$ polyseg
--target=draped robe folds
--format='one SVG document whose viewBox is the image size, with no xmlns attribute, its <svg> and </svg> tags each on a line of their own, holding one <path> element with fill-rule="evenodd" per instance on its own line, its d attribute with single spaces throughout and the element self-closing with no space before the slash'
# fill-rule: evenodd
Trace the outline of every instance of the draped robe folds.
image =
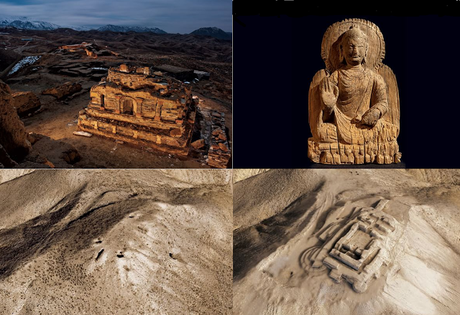
<svg viewBox="0 0 460 315">
<path fill-rule="evenodd" d="M 339 94 L 336 105 L 330 113 L 328 109 L 323 108 L 319 132 L 321 140 L 327 142 L 334 142 L 338 141 L 344 144 L 363 144 L 375 140 L 388 123 L 380 119 L 374 127 L 362 125 L 360 122 L 364 114 L 371 108 L 378 109 L 381 113 L 380 118 L 382 118 L 388 112 L 387 89 L 384 79 L 378 74 L 367 68 L 340 69 L 333 72 L 329 78 L 332 84 L 337 85 L 339 89 Z"/>
</svg>

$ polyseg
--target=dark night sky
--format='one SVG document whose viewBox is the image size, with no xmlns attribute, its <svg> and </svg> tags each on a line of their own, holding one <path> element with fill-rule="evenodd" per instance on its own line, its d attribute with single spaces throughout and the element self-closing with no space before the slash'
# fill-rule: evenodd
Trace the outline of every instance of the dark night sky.
<svg viewBox="0 0 460 315">
<path fill-rule="evenodd" d="M 89 26 L 93 27 L 109 24 L 129 26 L 136 26 L 157 27 L 169 33 L 188 33 L 200 27 L 217 27 L 227 31 L 232 31 L 232 2 L 228 0 L 138 0 L 131 1 L 107 0 L 7 0 L 0 1 L 0 16 L 14 17 L 21 16 L 27 17 L 31 20 L 47 21 L 64 27 L 73 26 Z"/>
</svg>

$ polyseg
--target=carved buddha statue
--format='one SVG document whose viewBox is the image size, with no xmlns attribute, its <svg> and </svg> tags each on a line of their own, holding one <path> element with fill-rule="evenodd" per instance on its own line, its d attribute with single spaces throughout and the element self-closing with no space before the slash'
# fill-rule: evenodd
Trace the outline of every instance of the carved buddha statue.
<svg viewBox="0 0 460 315">
<path fill-rule="evenodd" d="M 401 155 L 396 139 L 399 134 L 399 95 L 395 76 L 389 67 L 382 64 L 385 51 L 383 37 L 376 25 L 368 21 L 352 19 L 333 24 L 326 32 L 323 39 L 322 54 L 326 64 L 326 69 L 319 71 L 314 77 L 309 89 L 309 122 L 313 137 L 308 140 L 308 155 L 311 160 L 317 163 L 330 164 L 355 164 L 372 163 L 387 164 L 400 162 Z"/>
</svg>

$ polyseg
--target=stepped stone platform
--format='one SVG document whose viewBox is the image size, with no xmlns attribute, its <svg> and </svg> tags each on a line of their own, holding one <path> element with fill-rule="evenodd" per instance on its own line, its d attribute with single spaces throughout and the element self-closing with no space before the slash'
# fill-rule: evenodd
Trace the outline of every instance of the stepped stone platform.
<svg viewBox="0 0 460 315">
<path fill-rule="evenodd" d="M 123 64 L 118 67 L 109 68 L 107 79 L 92 87 L 90 94 L 91 100 L 87 108 L 80 112 L 78 123 L 79 129 L 103 136 L 130 143 L 146 145 L 155 149 L 180 156 L 188 156 L 192 132 L 195 121 L 196 109 L 191 92 L 191 88 L 172 78 L 152 74 L 149 67 L 130 67 Z"/>
<path fill-rule="evenodd" d="M 203 143 L 200 148 L 205 147 L 200 152 L 208 154 L 207 163 L 210 167 L 221 168 L 226 168 L 230 162 L 231 152 L 226 133 L 224 114 L 214 110 L 204 115 L 198 110 L 199 99 L 192 96 L 191 87 L 174 78 L 157 71 L 153 71 L 150 67 L 140 67 L 123 64 L 117 67 L 111 67 L 108 71 L 108 76 L 99 83 L 91 88 L 90 94 L 91 100 L 87 108 L 79 112 L 78 128 L 89 133 L 133 144 L 145 146 L 180 157 L 187 157 L 192 149 L 196 149 L 197 144 Z M 193 135 L 196 130 L 202 140 L 191 145 Z"/>
</svg>

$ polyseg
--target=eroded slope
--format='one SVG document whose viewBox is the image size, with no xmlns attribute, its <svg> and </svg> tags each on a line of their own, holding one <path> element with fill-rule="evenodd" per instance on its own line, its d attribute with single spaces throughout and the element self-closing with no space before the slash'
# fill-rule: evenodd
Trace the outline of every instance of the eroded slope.
<svg viewBox="0 0 460 315">
<path fill-rule="evenodd" d="M 0 294 L 1 298 L 0 313 L 5 314 L 209 314 L 229 314 L 231 307 L 231 188 L 221 171 L 195 171 L 201 183 L 197 184 L 173 172 L 163 173 L 159 171 L 89 171 L 51 171 L 32 172 L 0 184 L 2 224 L 0 228 Z"/>
</svg>

